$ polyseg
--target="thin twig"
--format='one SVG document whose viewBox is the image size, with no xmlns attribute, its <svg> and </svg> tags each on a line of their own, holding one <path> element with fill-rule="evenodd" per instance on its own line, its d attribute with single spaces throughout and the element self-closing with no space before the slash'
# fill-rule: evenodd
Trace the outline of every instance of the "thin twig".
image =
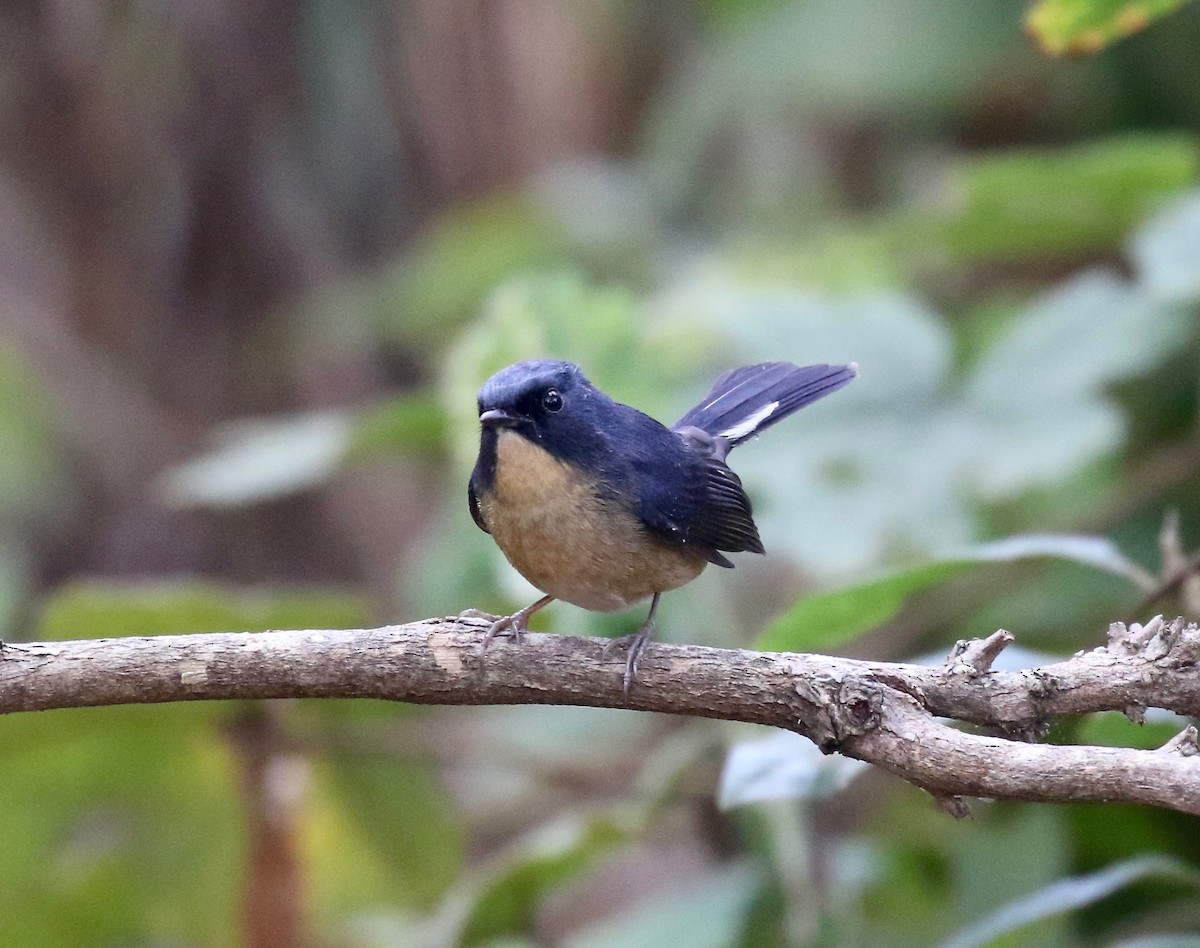
<svg viewBox="0 0 1200 948">
<path fill-rule="evenodd" d="M 1158 584 L 1152 588 L 1134 610 L 1134 614 L 1142 614 L 1151 606 L 1166 596 L 1179 590 L 1200 570 L 1200 550 L 1187 557 L 1183 551 L 1178 512 L 1173 510 L 1167 513 L 1159 537 L 1159 545 L 1165 576 Z"/>
</svg>

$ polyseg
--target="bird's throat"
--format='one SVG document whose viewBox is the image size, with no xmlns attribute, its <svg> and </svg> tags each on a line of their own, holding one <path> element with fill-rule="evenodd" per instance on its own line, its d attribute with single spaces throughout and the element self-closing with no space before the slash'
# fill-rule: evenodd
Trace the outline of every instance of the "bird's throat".
<svg viewBox="0 0 1200 948">
<path fill-rule="evenodd" d="M 525 520 L 552 518 L 566 509 L 577 506 L 592 497 L 593 491 L 582 473 L 557 459 L 546 450 L 515 431 L 502 429 L 497 432 L 489 506 L 503 509 Z"/>
</svg>

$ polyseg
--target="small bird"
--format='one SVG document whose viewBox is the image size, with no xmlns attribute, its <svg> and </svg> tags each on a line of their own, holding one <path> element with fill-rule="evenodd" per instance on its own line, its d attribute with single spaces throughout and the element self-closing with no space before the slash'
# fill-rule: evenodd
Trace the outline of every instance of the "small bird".
<svg viewBox="0 0 1200 948">
<path fill-rule="evenodd" d="M 783 361 L 736 368 L 720 377 L 703 401 L 669 428 L 634 408 L 615 401 L 588 381 L 576 364 L 541 359 L 513 364 L 490 377 L 478 394 L 481 446 L 468 489 L 469 510 L 478 527 L 490 534 L 514 568 L 546 596 L 511 615 L 496 618 L 484 637 L 483 650 L 503 631 L 518 643 L 531 615 L 557 598 L 592 611 L 615 612 L 651 597 L 648 619 L 635 634 L 611 641 L 604 652 L 621 643 L 628 647 L 623 686 L 627 695 L 650 637 L 661 594 L 690 582 L 709 564 L 733 568 L 725 553 L 764 551 L 741 480 L 724 462 L 731 449 L 803 407 L 848 384 L 857 374 L 856 364 L 796 366 Z"/>
</svg>

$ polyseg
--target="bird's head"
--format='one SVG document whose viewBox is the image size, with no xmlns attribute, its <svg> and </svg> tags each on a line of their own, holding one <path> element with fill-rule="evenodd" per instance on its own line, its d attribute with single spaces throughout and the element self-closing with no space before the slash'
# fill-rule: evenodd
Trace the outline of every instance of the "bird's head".
<svg viewBox="0 0 1200 948">
<path fill-rule="evenodd" d="M 482 387 L 478 396 L 479 419 L 484 430 L 511 430 L 536 443 L 554 442 L 569 431 L 574 420 L 580 420 L 585 401 L 594 398 L 598 393 L 574 363 L 561 361 L 539 360 L 514 364 L 493 375 Z"/>
</svg>

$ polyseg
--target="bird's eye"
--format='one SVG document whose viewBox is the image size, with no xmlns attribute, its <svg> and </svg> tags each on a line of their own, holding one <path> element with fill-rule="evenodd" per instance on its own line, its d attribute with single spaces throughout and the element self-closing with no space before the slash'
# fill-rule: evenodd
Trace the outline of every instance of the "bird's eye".
<svg viewBox="0 0 1200 948">
<path fill-rule="evenodd" d="M 542 397 L 542 404 L 545 409 L 550 412 L 557 412 L 561 410 L 564 403 L 561 395 L 556 389 L 548 389 Z"/>
</svg>

